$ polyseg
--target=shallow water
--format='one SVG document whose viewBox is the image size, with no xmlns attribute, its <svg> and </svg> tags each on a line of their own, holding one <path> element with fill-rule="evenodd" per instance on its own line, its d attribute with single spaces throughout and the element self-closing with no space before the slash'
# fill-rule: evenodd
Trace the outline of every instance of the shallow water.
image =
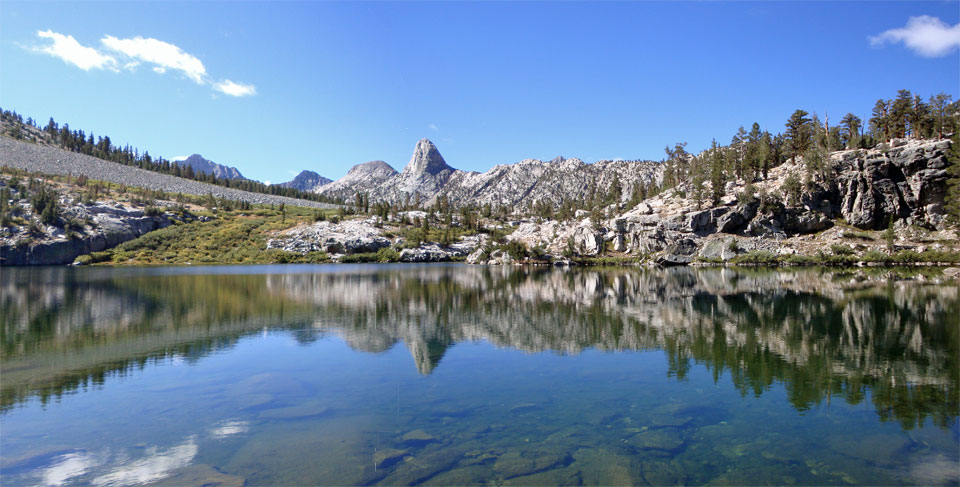
<svg viewBox="0 0 960 487">
<path fill-rule="evenodd" d="M 960 302 L 957 286 L 906 282 L 859 285 L 857 275 L 819 271 L 652 269 L 525 269 L 447 265 L 333 266 L 3 269 L 0 351 L 0 482 L 4 485 L 260 485 L 431 484 L 638 485 L 707 484 L 765 485 L 960 484 L 960 358 Z"/>
</svg>

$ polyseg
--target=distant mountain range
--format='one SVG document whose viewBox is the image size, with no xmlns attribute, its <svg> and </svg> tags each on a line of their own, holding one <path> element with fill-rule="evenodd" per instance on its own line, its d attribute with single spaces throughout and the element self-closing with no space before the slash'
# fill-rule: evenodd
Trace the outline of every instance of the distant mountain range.
<svg viewBox="0 0 960 487">
<path fill-rule="evenodd" d="M 176 163 L 183 167 L 191 167 L 195 173 L 214 174 L 217 178 L 230 179 L 246 179 L 237 168 L 215 163 L 203 157 L 199 154 L 194 154 L 181 161 L 176 161 Z"/>
<path fill-rule="evenodd" d="M 558 157 L 548 161 L 529 158 L 513 164 L 498 165 L 485 172 L 463 171 L 449 166 L 432 141 L 422 138 L 416 145 L 409 163 L 400 172 L 382 160 L 369 161 L 352 167 L 345 176 L 335 181 L 309 170 L 302 170 L 293 180 L 275 185 L 352 202 L 358 193 L 366 194 L 370 200 L 404 204 L 432 205 L 443 195 L 455 206 L 466 204 L 476 205 L 511 206 L 546 203 L 556 206 L 566 202 L 588 199 L 620 185 L 619 202 L 629 201 L 636 186 L 662 182 L 662 165 L 652 161 L 606 160 L 588 164 L 579 159 Z M 192 167 L 194 171 L 231 179 L 244 178 L 237 168 L 215 163 L 196 153 L 177 164 Z"/>
<path fill-rule="evenodd" d="M 485 172 L 461 171 L 448 165 L 436 147 L 430 140 L 422 139 L 416 145 L 409 163 L 400 173 L 383 161 L 372 161 L 355 166 L 340 180 L 316 186 L 311 190 L 320 194 L 349 201 L 358 193 L 366 193 L 371 200 L 431 205 L 439 196 L 446 196 L 455 205 L 465 204 L 522 205 L 544 202 L 558 205 L 568 201 L 588 198 L 599 192 L 605 192 L 619 182 L 621 201 L 628 201 L 636 184 L 648 185 L 652 180 L 659 184 L 663 178 L 661 165 L 652 161 L 600 161 L 589 165 L 578 159 L 556 158 L 550 161 L 527 159 L 514 164 L 498 165 Z"/>
<path fill-rule="evenodd" d="M 376 160 L 354 165 L 343 178 L 334 181 L 310 170 L 303 170 L 292 180 L 277 185 L 351 202 L 358 193 L 365 193 L 370 200 L 406 204 L 432 205 L 443 195 L 456 206 L 467 204 L 477 205 L 510 206 L 546 203 L 556 206 L 567 202 L 592 198 L 599 193 L 604 194 L 619 185 L 619 202 L 629 201 L 636 186 L 662 182 L 662 165 L 652 161 L 606 160 L 588 164 L 579 159 L 558 157 L 548 161 L 529 158 L 513 164 L 498 165 L 485 172 L 463 171 L 449 166 L 432 141 L 422 138 L 416 145 L 409 163 L 399 172 L 384 161 Z M 177 163 L 192 167 L 196 172 L 211 173 L 220 178 L 244 178 L 237 168 L 217 164 L 195 154 Z"/>
</svg>

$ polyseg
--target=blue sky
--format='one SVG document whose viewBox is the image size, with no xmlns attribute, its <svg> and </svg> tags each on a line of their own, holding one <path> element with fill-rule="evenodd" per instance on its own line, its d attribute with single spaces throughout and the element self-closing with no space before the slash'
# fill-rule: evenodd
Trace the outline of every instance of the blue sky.
<svg viewBox="0 0 960 487">
<path fill-rule="evenodd" d="M 0 2 L 0 106 L 46 122 L 49 117 L 168 158 L 194 153 L 239 168 L 246 177 L 280 183 L 305 168 L 338 179 L 354 164 L 381 158 L 400 170 L 407 163 L 418 138 L 431 138 L 452 167 L 477 171 L 527 158 L 579 157 L 589 162 L 605 158 L 661 159 L 664 146 L 686 140 L 693 151 L 708 147 L 712 137 L 726 143 L 739 126 L 757 122 L 773 132 L 782 131 L 785 120 L 797 108 L 828 115 L 832 122 L 851 111 L 866 119 L 877 98 L 892 98 L 902 87 L 926 96 L 943 91 L 957 99 L 960 88 L 960 5 L 956 2 L 552 2 L 389 2 L 229 2 Z"/>
</svg>

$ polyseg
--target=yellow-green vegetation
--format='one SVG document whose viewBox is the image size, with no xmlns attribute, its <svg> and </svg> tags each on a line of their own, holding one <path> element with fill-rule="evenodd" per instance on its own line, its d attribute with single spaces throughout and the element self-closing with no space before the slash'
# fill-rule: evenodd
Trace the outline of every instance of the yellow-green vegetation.
<svg viewBox="0 0 960 487">
<path fill-rule="evenodd" d="M 780 255 L 767 251 L 755 251 L 740 255 L 730 260 L 731 265 L 762 265 L 767 266 L 790 265 L 803 266 L 807 265 L 822 266 L 849 266 L 861 263 L 891 265 L 935 264 L 953 264 L 960 263 L 960 252 L 953 251 L 927 250 L 920 252 L 909 250 L 902 250 L 891 254 L 878 251 L 869 251 L 856 256 L 851 249 L 834 245 L 833 254 L 819 253 L 812 255 Z"/>
<path fill-rule="evenodd" d="M 78 262 L 88 264 L 98 263 L 168 264 L 241 264 L 274 263 L 319 263 L 329 261 L 329 256 L 323 252 L 314 252 L 303 254 L 275 249 L 264 250 L 268 239 L 277 232 L 300 224 L 311 223 L 316 219 L 318 210 L 298 207 L 275 208 L 261 207 L 252 210 L 196 211 L 199 220 L 189 223 L 182 223 L 148 233 L 136 239 L 124 243 L 112 249 L 79 258 Z"/>
</svg>

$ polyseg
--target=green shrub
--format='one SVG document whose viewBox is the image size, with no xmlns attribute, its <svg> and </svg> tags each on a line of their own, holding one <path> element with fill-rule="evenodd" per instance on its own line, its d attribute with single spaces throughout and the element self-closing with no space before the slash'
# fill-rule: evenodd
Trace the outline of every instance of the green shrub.
<svg viewBox="0 0 960 487">
<path fill-rule="evenodd" d="M 861 256 L 861 260 L 864 262 L 883 263 L 888 262 L 891 256 L 887 254 L 878 251 L 872 250 L 865 253 Z"/>
<path fill-rule="evenodd" d="M 738 264 L 778 265 L 779 259 L 777 255 L 768 251 L 752 251 L 750 252 L 731 259 L 731 263 Z"/>
<path fill-rule="evenodd" d="M 831 252 L 835 255 L 840 256 L 847 256 L 855 254 L 854 249 L 849 246 L 841 244 L 832 244 L 830 248 L 831 248 Z"/>
<path fill-rule="evenodd" d="M 377 254 L 377 262 L 385 263 L 392 262 L 399 262 L 400 258 L 400 253 L 394 249 L 390 247 L 386 247 L 378 250 L 376 256 Z"/>
<path fill-rule="evenodd" d="M 508 254 L 514 260 L 522 260 L 526 258 L 528 254 L 528 250 L 525 244 L 517 240 L 512 240 L 501 246 L 502 250 Z"/>
</svg>

